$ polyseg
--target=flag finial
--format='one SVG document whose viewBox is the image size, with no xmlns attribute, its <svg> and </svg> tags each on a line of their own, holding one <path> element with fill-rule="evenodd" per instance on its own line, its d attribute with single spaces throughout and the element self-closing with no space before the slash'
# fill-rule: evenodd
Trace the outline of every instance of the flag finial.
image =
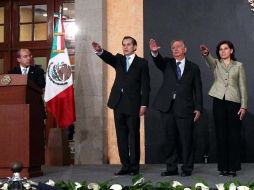
<svg viewBox="0 0 254 190">
<path fill-rule="evenodd" d="M 59 7 L 59 15 L 61 19 L 63 7 L 61 4 Z"/>
</svg>

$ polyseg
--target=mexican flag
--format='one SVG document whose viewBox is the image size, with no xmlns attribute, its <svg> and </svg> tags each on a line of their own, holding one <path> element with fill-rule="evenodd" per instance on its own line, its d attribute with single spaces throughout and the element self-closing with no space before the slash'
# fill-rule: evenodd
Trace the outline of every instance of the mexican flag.
<svg viewBox="0 0 254 190">
<path fill-rule="evenodd" d="M 70 62 L 67 50 L 65 44 L 64 28 L 62 18 L 59 14 L 55 28 L 52 47 L 51 54 L 46 74 L 46 83 L 44 101 L 45 99 L 47 109 L 54 117 L 57 123 L 57 127 L 64 128 L 68 127 L 71 124 L 76 120 L 75 113 L 74 94 L 73 81 Z"/>
</svg>

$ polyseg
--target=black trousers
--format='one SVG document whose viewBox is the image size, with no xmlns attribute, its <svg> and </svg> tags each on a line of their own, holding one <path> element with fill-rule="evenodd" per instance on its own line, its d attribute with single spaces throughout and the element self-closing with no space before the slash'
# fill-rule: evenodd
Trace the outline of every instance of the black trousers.
<svg viewBox="0 0 254 190">
<path fill-rule="evenodd" d="M 178 169 L 178 161 L 179 157 L 178 153 L 181 153 L 182 157 L 183 164 L 181 169 L 183 170 L 181 171 L 191 172 L 193 169 L 194 158 L 193 153 L 193 135 L 194 119 L 192 114 L 190 117 L 176 117 L 173 110 L 174 110 L 174 104 L 173 102 L 169 111 L 165 113 L 161 112 L 163 128 L 164 130 L 166 144 L 165 149 L 166 155 L 166 159 L 167 171 L 174 171 Z M 176 149 L 180 146 L 180 150 Z"/>
<path fill-rule="evenodd" d="M 218 171 L 236 171 L 241 169 L 241 121 L 239 118 L 238 112 L 240 108 L 240 104 L 238 103 L 222 100 L 213 97 L 213 112 L 215 124 L 215 128 L 217 145 Z"/>
<path fill-rule="evenodd" d="M 117 143 L 118 147 L 119 155 L 123 170 L 137 171 L 139 170 L 140 154 L 140 118 L 138 114 L 134 115 L 129 113 L 129 111 L 125 109 L 124 102 L 126 97 L 122 96 L 120 101 L 119 104 L 115 110 L 114 108 L 114 118 L 116 131 L 117 139 Z"/>
</svg>

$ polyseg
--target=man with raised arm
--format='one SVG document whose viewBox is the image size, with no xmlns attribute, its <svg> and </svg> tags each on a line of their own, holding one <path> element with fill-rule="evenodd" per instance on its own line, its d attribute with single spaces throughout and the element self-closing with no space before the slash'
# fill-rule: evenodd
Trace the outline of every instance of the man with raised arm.
<svg viewBox="0 0 254 190">
<path fill-rule="evenodd" d="M 122 41 L 123 54 L 118 54 L 114 55 L 100 47 L 99 43 L 93 42 L 92 45 L 98 56 L 106 63 L 112 66 L 115 70 L 116 76 L 110 95 L 108 102 L 108 106 L 114 110 L 114 116 L 118 149 L 122 167 L 115 175 L 135 175 L 139 173 L 140 149 L 140 116 L 143 116 L 145 112 L 149 102 L 150 83 L 148 63 L 147 60 L 137 56 L 135 52 L 137 48 L 137 42 L 132 36 L 125 36 Z"/>
<path fill-rule="evenodd" d="M 181 176 L 190 176 L 192 173 L 194 160 L 193 149 L 193 131 L 194 123 L 200 118 L 202 107 L 202 87 L 199 66 L 186 59 L 185 54 L 187 50 L 186 46 L 183 40 L 175 40 L 171 42 L 171 49 L 173 57 L 172 58 L 166 57 L 162 57 L 158 50 L 160 48 L 154 39 L 150 39 L 149 45 L 153 60 L 158 69 L 163 73 L 163 82 L 155 99 L 154 106 L 161 113 L 162 123 L 164 131 L 166 144 L 166 171 L 162 172 L 160 176 L 167 176 L 178 175 L 178 163 L 179 155 L 178 157 L 177 143 L 180 139 L 181 152 L 183 164 L 181 168 Z"/>
</svg>

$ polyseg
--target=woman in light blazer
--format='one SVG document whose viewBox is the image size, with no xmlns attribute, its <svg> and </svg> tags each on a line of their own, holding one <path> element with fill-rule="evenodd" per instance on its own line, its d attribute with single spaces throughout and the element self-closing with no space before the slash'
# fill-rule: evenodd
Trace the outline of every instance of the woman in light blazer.
<svg viewBox="0 0 254 190">
<path fill-rule="evenodd" d="M 214 117 L 217 147 L 218 169 L 221 175 L 225 176 L 230 175 L 234 177 L 236 176 L 236 171 L 241 170 L 241 121 L 245 116 L 247 108 L 247 99 L 246 78 L 244 69 L 242 63 L 237 61 L 234 55 L 235 51 L 233 44 L 229 41 L 222 41 L 217 45 L 216 52 L 218 59 L 213 58 L 208 49 L 205 45 L 200 45 L 200 49 L 202 54 L 205 59 L 208 66 L 212 71 L 214 75 L 214 81 L 208 94 L 213 98 L 213 113 Z"/>
</svg>

